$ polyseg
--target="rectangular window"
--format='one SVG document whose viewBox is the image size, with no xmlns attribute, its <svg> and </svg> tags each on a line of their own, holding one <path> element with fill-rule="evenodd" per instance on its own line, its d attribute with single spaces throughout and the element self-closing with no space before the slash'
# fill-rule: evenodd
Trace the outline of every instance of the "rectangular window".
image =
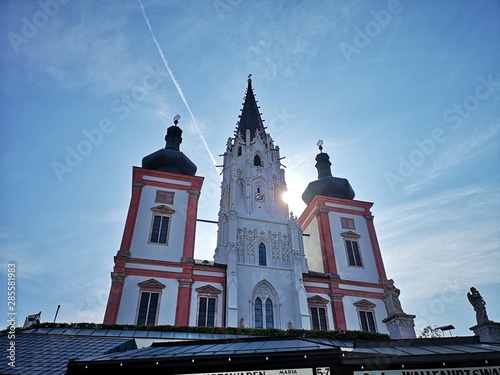
<svg viewBox="0 0 500 375">
<path fill-rule="evenodd" d="M 367 332 L 376 332 L 374 313 L 371 311 L 359 311 L 359 314 L 361 326 L 361 330 Z"/>
<path fill-rule="evenodd" d="M 199 300 L 198 323 L 198 326 L 215 327 L 215 315 L 216 299 L 207 297 L 200 297 Z"/>
<path fill-rule="evenodd" d="M 357 229 L 355 227 L 354 219 L 350 218 L 345 218 L 341 217 L 340 219 L 341 221 L 341 225 L 343 229 L 349 229 L 353 230 Z"/>
<path fill-rule="evenodd" d="M 158 304 L 159 297 L 159 293 L 149 292 L 142 292 L 141 296 L 138 316 L 137 319 L 137 325 L 145 325 L 143 324 L 151 325 L 155 325 L 156 321 L 156 315 Z"/>
<path fill-rule="evenodd" d="M 362 267 L 363 267 L 358 242 L 354 240 L 347 240 L 345 241 L 347 253 L 349 266 Z"/>
<path fill-rule="evenodd" d="M 311 307 L 311 309 L 312 329 L 317 330 L 327 330 L 326 313 L 326 309 L 321 307 Z"/>
<path fill-rule="evenodd" d="M 167 238 L 169 218 L 168 216 L 154 215 L 152 228 L 151 233 L 150 242 L 154 243 L 167 244 Z"/>
</svg>

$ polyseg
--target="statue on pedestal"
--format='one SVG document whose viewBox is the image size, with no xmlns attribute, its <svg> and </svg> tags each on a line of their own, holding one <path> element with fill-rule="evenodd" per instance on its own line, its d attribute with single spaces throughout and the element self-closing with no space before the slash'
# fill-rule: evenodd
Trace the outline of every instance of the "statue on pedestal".
<svg viewBox="0 0 500 375">
<path fill-rule="evenodd" d="M 387 293 L 385 294 L 385 298 L 386 306 L 388 311 L 388 315 L 396 313 L 404 313 L 399 299 L 400 291 L 394 284 L 394 279 L 389 279 L 387 287 Z"/>
<path fill-rule="evenodd" d="M 485 306 L 486 303 L 477 289 L 472 286 L 467 294 L 467 296 L 469 301 L 473 307 L 476 314 L 476 318 L 477 324 L 479 324 L 490 321 L 488 318 Z"/>
</svg>

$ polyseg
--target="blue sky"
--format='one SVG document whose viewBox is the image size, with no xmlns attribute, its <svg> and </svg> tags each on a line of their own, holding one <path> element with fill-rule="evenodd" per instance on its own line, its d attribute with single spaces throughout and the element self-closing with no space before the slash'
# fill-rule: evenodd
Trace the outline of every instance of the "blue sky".
<svg viewBox="0 0 500 375">
<path fill-rule="evenodd" d="M 220 164 L 228 137 L 232 136 L 244 95 L 248 73 L 253 74 L 253 87 L 269 132 L 281 151 L 290 198 L 290 210 L 299 215 L 305 207 L 299 197 L 309 182 L 317 178 L 314 162 L 319 138 L 331 158 L 333 175 L 348 178 L 359 200 L 374 202 L 375 224 L 388 276 L 396 281 L 405 311 L 417 315 L 416 326 L 454 324 L 456 335 L 467 335 L 476 318 L 465 294 L 472 285 L 482 293 L 491 319 L 500 321 L 500 146 L 500 21 L 500 2 L 492 0 L 460 1 L 253 1 L 243 0 L 161 1 L 143 0 L 144 8 L 170 72 L 166 68 L 137 1 L 89 1 L 69 0 L 0 1 L 0 81 L 1 155 L 0 275 L 7 286 L 7 263 L 16 262 L 18 324 L 26 315 L 42 311 L 43 320 L 51 322 L 60 303 L 59 322 L 102 322 L 114 256 L 119 247 L 130 197 L 132 165 L 140 166 L 142 157 L 164 146 L 164 132 L 178 112 L 184 132 L 181 148 L 198 167 L 197 175 L 205 177 L 199 209 L 200 219 L 217 220 L 220 178 L 212 160 Z M 198 223 L 196 258 L 212 259 L 215 246 L 216 225 Z"/>
</svg>

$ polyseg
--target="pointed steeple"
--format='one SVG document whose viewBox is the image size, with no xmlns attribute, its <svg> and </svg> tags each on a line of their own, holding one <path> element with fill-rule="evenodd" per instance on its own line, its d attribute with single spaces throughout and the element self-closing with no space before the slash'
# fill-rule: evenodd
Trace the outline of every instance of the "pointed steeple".
<svg viewBox="0 0 500 375">
<path fill-rule="evenodd" d="M 257 102 L 254 95 L 252 84 L 251 74 L 249 74 L 247 82 L 248 84 L 245 99 L 241 113 L 236 132 L 236 134 L 240 133 L 243 139 L 246 139 L 246 131 L 250 129 L 250 139 L 251 141 L 255 138 L 256 132 L 260 135 L 262 139 L 266 142 L 266 134 L 265 130 Z"/>
<path fill-rule="evenodd" d="M 174 118 L 174 124 L 167 129 L 167 133 L 165 137 L 166 144 L 165 148 L 159 150 L 143 158 L 142 163 L 142 168 L 162 171 L 186 175 L 194 176 L 198 167 L 183 153 L 180 150 L 180 145 L 182 142 L 182 129 L 177 126 L 180 118 L 177 114 Z"/>
<path fill-rule="evenodd" d="M 355 194 L 348 180 L 344 178 L 333 177 L 331 171 L 331 164 L 329 155 L 327 153 L 323 153 L 322 141 L 320 140 L 318 144 L 320 152 L 315 158 L 316 162 L 315 166 L 318 172 L 318 180 L 311 182 L 307 187 L 302 195 L 302 200 L 308 205 L 317 195 L 343 199 L 354 200 Z"/>
</svg>

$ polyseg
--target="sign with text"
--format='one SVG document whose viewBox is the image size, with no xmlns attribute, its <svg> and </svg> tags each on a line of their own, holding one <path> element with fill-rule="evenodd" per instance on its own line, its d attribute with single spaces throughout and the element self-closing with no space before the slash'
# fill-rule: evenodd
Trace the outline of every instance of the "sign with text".
<svg viewBox="0 0 500 375">
<path fill-rule="evenodd" d="M 426 369 L 404 369 L 398 370 L 376 371 L 354 371 L 354 375 L 500 375 L 500 366 L 490 366 L 488 367 L 474 367 L 454 368 Z"/>
<path fill-rule="evenodd" d="M 313 372 L 311 368 L 304 368 L 302 369 L 287 369 L 265 370 L 243 371 L 223 372 L 209 373 L 189 374 L 192 375 L 313 375 Z"/>
</svg>

